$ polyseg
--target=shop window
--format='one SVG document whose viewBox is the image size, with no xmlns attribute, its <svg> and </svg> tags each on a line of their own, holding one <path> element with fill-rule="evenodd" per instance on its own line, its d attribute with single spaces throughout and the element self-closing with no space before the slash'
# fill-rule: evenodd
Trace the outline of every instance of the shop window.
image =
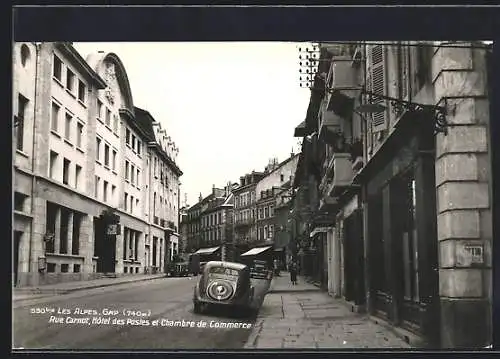
<svg viewBox="0 0 500 359">
<path fill-rule="evenodd" d="M 61 264 L 61 271 L 62 273 L 66 273 L 69 272 L 69 264 L 65 263 L 63 264 Z"/>
<path fill-rule="evenodd" d="M 54 263 L 47 263 L 47 272 L 50 273 L 54 273 L 56 270 L 56 264 Z"/>
<path fill-rule="evenodd" d="M 79 273 L 81 268 L 81 265 L 79 264 L 74 264 L 73 267 L 73 272 L 75 273 Z"/>
</svg>

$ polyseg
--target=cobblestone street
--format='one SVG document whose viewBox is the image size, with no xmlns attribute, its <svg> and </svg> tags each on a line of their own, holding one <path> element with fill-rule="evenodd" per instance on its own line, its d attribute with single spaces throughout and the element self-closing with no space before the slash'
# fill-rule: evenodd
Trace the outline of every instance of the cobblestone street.
<svg viewBox="0 0 500 359">
<path fill-rule="evenodd" d="M 283 272 L 282 276 L 274 278 L 270 291 L 265 300 L 245 348 L 259 349 L 282 348 L 306 348 L 310 349 L 345 348 L 411 348 L 408 344 L 384 327 L 373 322 L 367 316 L 351 312 L 344 304 L 321 291 L 312 284 L 305 283 L 301 277 L 297 286 L 290 286 L 288 274 Z"/>
</svg>

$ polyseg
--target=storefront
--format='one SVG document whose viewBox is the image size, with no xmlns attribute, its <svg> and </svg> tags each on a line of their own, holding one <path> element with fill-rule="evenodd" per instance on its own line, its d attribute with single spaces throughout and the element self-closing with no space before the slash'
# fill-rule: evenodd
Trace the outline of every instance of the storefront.
<svg viewBox="0 0 500 359">
<path fill-rule="evenodd" d="M 433 126 L 424 114 L 407 113 L 394 132 L 386 141 L 355 180 L 364 185 L 363 200 L 367 206 L 365 222 L 367 226 L 364 232 L 367 260 L 366 265 L 368 309 L 370 313 L 384 318 L 392 324 L 412 331 L 427 338 L 432 342 L 438 340 L 439 332 L 437 250 L 434 141 Z M 352 227 L 345 232 L 356 232 L 355 228 L 363 223 L 358 215 L 344 224 Z M 351 277 L 351 284 L 346 283 L 346 296 L 352 296 L 356 291 Z M 346 268 L 352 268 L 354 264 L 346 263 Z M 353 258 L 346 253 L 345 260 Z M 351 249 L 346 246 L 346 252 Z M 350 277 L 346 276 L 347 283 Z"/>
<path fill-rule="evenodd" d="M 341 247 L 342 251 L 343 277 L 343 296 L 346 301 L 352 303 L 357 311 L 364 311 L 366 299 L 365 286 L 364 240 L 363 233 L 363 213 L 360 204 L 359 195 L 350 191 L 338 199 L 341 209 L 337 216 L 337 226 L 340 230 Z"/>
</svg>

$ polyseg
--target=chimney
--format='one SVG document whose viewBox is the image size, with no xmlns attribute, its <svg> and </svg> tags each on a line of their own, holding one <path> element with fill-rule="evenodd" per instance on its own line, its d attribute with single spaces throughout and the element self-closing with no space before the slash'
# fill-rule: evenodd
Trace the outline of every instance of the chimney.
<svg viewBox="0 0 500 359">
<path fill-rule="evenodd" d="M 200 191 L 199 198 L 199 202 L 201 202 L 203 198 L 202 195 L 202 194 Z"/>
<path fill-rule="evenodd" d="M 212 190 L 212 194 L 214 194 L 215 196 L 216 188 L 215 183 L 214 185 L 213 183 Z"/>
<path fill-rule="evenodd" d="M 290 156 L 291 157 L 293 157 L 295 155 L 294 152 L 293 148 L 292 146 L 292 150 Z"/>
</svg>

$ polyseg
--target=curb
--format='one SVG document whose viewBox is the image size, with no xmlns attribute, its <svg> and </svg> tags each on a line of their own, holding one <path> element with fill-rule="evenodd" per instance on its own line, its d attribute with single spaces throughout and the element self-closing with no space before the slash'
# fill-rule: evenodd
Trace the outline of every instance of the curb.
<svg viewBox="0 0 500 359">
<path fill-rule="evenodd" d="M 162 276 L 161 277 L 147 278 L 140 279 L 120 282 L 101 284 L 75 288 L 71 289 L 65 289 L 57 290 L 57 289 L 44 292 L 43 290 L 35 290 L 29 294 L 36 296 L 41 296 L 39 297 L 34 297 L 18 299 L 17 300 L 13 298 L 12 302 L 19 302 L 36 299 L 42 298 L 47 296 L 56 295 L 60 295 L 67 294 L 83 290 L 93 289 L 114 286 L 122 284 L 127 284 L 136 282 L 140 282 L 153 280 L 166 278 Z"/>
<path fill-rule="evenodd" d="M 295 289 L 282 289 L 270 290 L 269 289 L 268 294 L 285 293 L 298 293 L 317 292 L 321 292 L 321 289 L 317 288 L 312 288 L 308 289 L 301 289 L 303 290 L 298 289 L 294 290 Z"/>
<path fill-rule="evenodd" d="M 395 327 L 383 319 L 370 315 L 366 314 L 369 320 L 377 324 L 382 326 L 392 333 L 397 337 L 404 341 L 408 344 L 416 349 L 424 349 L 428 348 L 428 344 L 425 339 L 421 337 L 402 328 Z"/>
</svg>

